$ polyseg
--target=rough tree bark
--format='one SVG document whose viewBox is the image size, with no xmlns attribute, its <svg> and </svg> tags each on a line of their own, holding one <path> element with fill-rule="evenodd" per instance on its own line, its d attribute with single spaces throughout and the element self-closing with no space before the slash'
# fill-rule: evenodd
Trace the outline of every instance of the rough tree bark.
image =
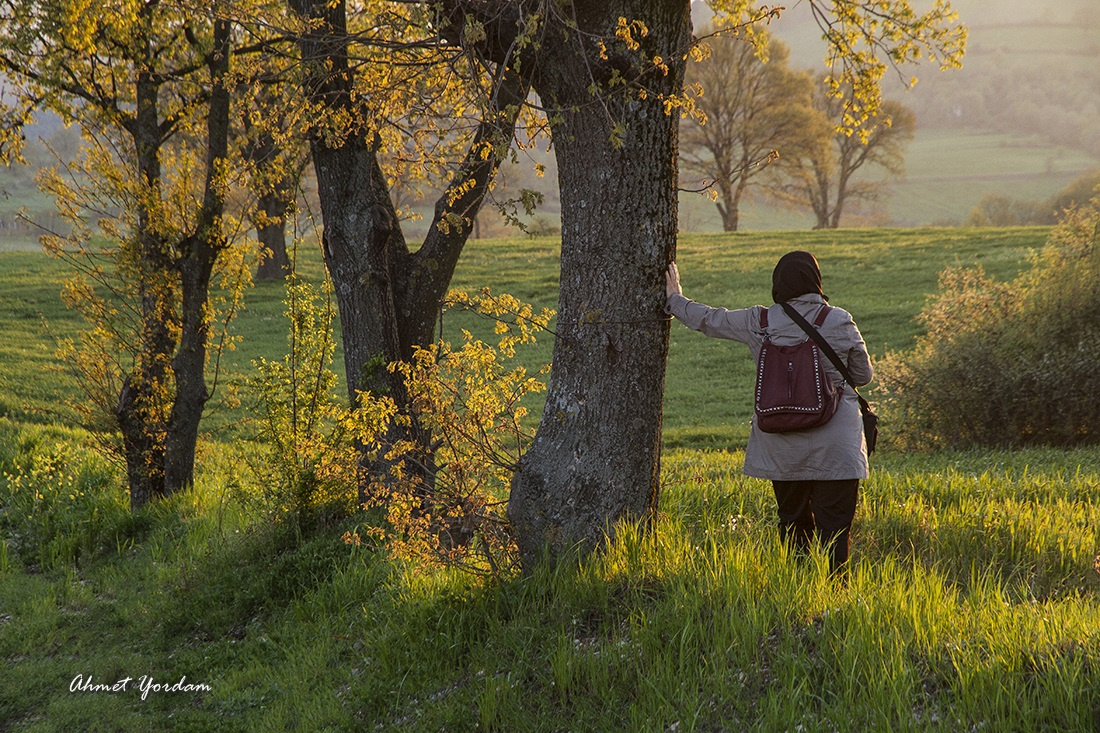
<svg viewBox="0 0 1100 733">
<path fill-rule="evenodd" d="M 153 498 L 165 495 L 164 472 L 164 417 L 157 408 L 158 394 L 165 387 L 171 355 L 177 344 L 172 332 L 175 319 L 172 306 L 174 284 L 168 275 L 171 271 L 170 247 L 153 229 L 152 203 L 143 199 L 137 206 L 138 290 L 141 312 L 140 355 L 131 373 L 124 378 L 115 412 L 122 439 L 132 509 L 140 507 Z M 151 65 L 138 73 L 135 82 L 136 103 L 133 117 L 128 122 L 126 130 L 134 141 L 137 169 L 146 194 L 151 197 L 159 196 L 161 175 L 159 151 L 161 143 L 160 123 L 157 102 L 159 85 Z M 148 38 L 142 38 L 137 45 L 148 57 L 153 56 Z"/>
<path fill-rule="evenodd" d="M 546 37 L 561 40 L 542 47 L 535 67 L 534 88 L 550 111 L 562 206 L 562 259 L 557 332 L 547 401 L 535 439 L 514 478 L 508 512 L 527 568 L 548 550 L 552 557 L 578 546 L 583 550 L 598 546 L 620 519 L 649 521 L 658 505 L 663 392 L 669 325 L 663 309 L 664 272 L 674 253 L 677 229 L 677 168 L 678 114 L 666 112 L 663 101 L 681 92 L 691 29 L 689 0 L 573 1 L 571 18 L 547 20 Z M 643 22 L 648 30 L 637 53 L 613 44 L 618 18 Z M 615 72 L 632 79 L 641 67 L 645 98 L 639 98 L 636 86 L 616 92 L 610 82 Z M 603 39 L 614 49 L 603 56 L 596 39 Z M 652 68 L 653 57 L 660 57 L 668 68 Z"/>
</svg>

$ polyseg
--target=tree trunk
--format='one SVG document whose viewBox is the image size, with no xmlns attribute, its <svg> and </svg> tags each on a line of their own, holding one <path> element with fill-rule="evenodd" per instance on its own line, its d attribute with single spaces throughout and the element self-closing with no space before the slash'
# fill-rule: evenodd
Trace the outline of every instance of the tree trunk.
<svg viewBox="0 0 1100 733">
<path fill-rule="evenodd" d="M 360 392 L 388 393 L 402 406 L 403 385 L 398 375 L 388 372 L 386 364 L 403 358 L 392 272 L 396 262 L 406 260 L 408 253 L 376 154 L 375 144 L 364 131 L 338 138 L 331 133 L 313 135 L 311 147 L 323 223 L 323 255 L 339 310 L 349 402 L 355 406 Z M 348 114 L 353 120 L 361 112 L 353 94 L 352 71 L 348 56 L 346 5 L 322 0 L 288 0 L 292 10 L 310 21 L 310 29 L 298 41 L 306 74 L 304 90 L 336 113 Z M 366 481 L 361 479 L 358 494 L 361 503 L 368 498 Z"/>
<path fill-rule="evenodd" d="M 558 165 L 562 212 L 562 259 L 557 331 L 547 403 L 534 441 L 514 478 L 508 511 L 526 568 L 546 552 L 553 557 L 578 547 L 583 550 L 598 546 L 619 519 L 648 521 L 656 514 L 658 500 L 663 390 L 669 326 L 664 309 L 664 272 L 674 253 L 677 228 L 677 116 L 665 113 L 660 96 L 679 93 L 690 35 L 690 3 L 686 0 L 575 3 L 577 31 L 551 28 L 548 33 L 568 33 L 568 40 L 541 55 L 534 88 L 552 110 L 552 132 Z M 614 70 L 658 55 L 671 62 L 667 73 L 649 71 L 641 79 L 648 97 L 622 91 L 596 98 L 588 90 L 593 81 L 605 84 Z M 619 17 L 643 21 L 649 31 L 637 56 L 617 48 L 604 60 L 591 37 L 612 38 Z M 592 69 L 594 79 L 578 70 Z"/>
<path fill-rule="evenodd" d="M 242 153 L 253 168 L 249 187 L 257 197 L 258 216 L 253 217 L 261 258 L 254 280 L 283 280 L 290 273 L 290 263 L 286 243 L 286 219 L 295 201 L 295 194 L 301 171 L 296 145 L 276 139 L 275 130 L 286 127 L 285 99 L 280 98 L 284 90 L 273 85 L 261 87 L 255 94 L 256 109 L 251 109 L 242 115 L 243 132 Z M 251 118 L 255 112 L 266 122 L 262 125 L 256 125 Z"/>
<path fill-rule="evenodd" d="M 718 185 L 719 189 L 719 200 L 716 204 L 720 214 L 724 232 L 737 232 L 739 225 L 739 197 L 735 192 L 734 187 L 730 185 L 729 180 L 720 180 Z"/>
<path fill-rule="evenodd" d="M 115 414 L 123 442 L 123 454 L 126 467 L 131 509 L 138 509 L 154 498 L 164 495 L 164 445 L 162 432 L 154 428 L 158 421 L 150 408 L 153 402 L 150 391 L 142 386 L 141 378 L 133 374 L 125 377 Z"/>
<path fill-rule="evenodd" d="M 411 254 L 404 240 L 372 140 L 358 135 L 335 141 L 331 135 L 313 138 L 311 147 L 324 226 L 324 260 L 332 278 L 340 316 L 349 397 L 353 405 L 360 390 L 388 393 L 412 420 L 410 426 L 391 425 L 386 441 L 413 440 L 425 454 L 421 462 L 430 474 L 430 438 L 416 422 L 401 377 L 385 368 L 391 362 L 411 359 L 414 347 L 432 343 L 440 305 L 472 227 L 454 223 L 454 216 L 475 219 L 512 133 L 528 87 L 501 65 L 495 78 L 493 99 L 450 186 L 436 204 L 435 217 L 422 246 Z M 306 89 L 332 109 L 361 115 L 352 88 L 344 4 L 321 0 L 290 0 L 292 10 L 313 21 L 310 32 L 298 41 L 308 71 Z M 373 476 L 385 472 L 387 463 L 364 461 L 364 470 Z M 368 499 L 365 480 L 360 482 L 359 501 Z M 446 219 L 450 226 L 438 226 Z"/>
<path fill-rule="evenodd" d="M 361 139 L 349 139 L 336 147 L 318 141 L 313 144 L 313 157 L 324 224 L 324 259 L 334 286 L 340 318 L 346 377 L 351 403 L 355 402 L 359 391 L 391 394 L 401 403 L 402 384 L 399 377 L 385 369 L 389 363 L 408 357 L 402 346 L 392 272 L 394 260 L 408 255 L 392 209 L 383 175 L 374 152 Z"/>
<path fill-rule="evenodd" d="M 193 253 L 181 265 L 182 284 L 181 335 L 179 347 L 171 363 L 176 383 L 175 397 L 171 405 L 165 440 L 165 482 L 164 493 L 168 495 L 192 485 L 198 431 L 203 409 L 209 397 L 205 379 L 205 368 L 208 328 L 205 311 L 209 293 L 209 282 L 215 253 L 211 252 L 199 258 Z M 204 243 L 201 247 L 208 250 Z"/>
<path fill-rule="evenodd" d="M 828 170 L 823 164 L 814 164 L 814 185 L 811 191 L 811 203 L 816 219 L 815 230 L 825 229 L 829 228 L 831 187 Z"/>
<path fill-rule="evenodd" d="M 163 413 L 163 391 L 170 389 L 168 374 L 171 355 L 176 345 L 173 326 L 177 320 L 172 306 L 176 286 L 172 278 L 172 261 L 167 243 L 154 231 L 152 207 L 160 189 L 161 174 L 158 99 L 159 85 L 151 69 L 139 71 L 135 86 L 136 102 L 134 119 L 128 130 L 134 141 L 138 173 L 149 199 L 138 202 L 138 225 L 136 233 L 139 299 L 141 311 L 141 327 L 139 352 L 132 371 L 126 376 L 120 392 L 115 415 L 122 437 L 132 509 L 140 508 L 152 499 L 164 495 L 164 438 L 166 417 Z M 146 41 L 145 52 L 151 54 Z"/>
<path fill-rule="evenodd" d="M 203 200 L 193 235 L 181 243 L 180 278 L 182 290 L 180 344 L 172 362 L 176 391 L 170 412 L 165 448 L 165 493 L 170 494 L 193 485 L 195 456 L 199 425 L 209 394 L 205 379 L 205 371 L 209 329 L 207 309 L 211 277 L 217 258 L 226 246 L 219 223 L 224 210 L 224 187 L 217 179 L 223 162 L 228 155 L 230 96 L 225 80 L 229 71 L 231 27 L 227 20 L 214 20 L 213 49 L 208 61 L 211 74 L 211 93 L 206 126 L 207 162 Z"/>
<path fill-rule="evenodd" d="M 841 156 L 839 166 L 840 172 L 838 177 L 835 204 L 829 217 L 827 229 L 835 229 L 839 228 L 839 224 L 846 201 L 848 190 L 848 184 L 851 173 L 849 158 L 847 152 Z"/>
<path fill-rule="evenodd" d="M 264 217 L 264 224 L 257 227 L 257 236 L 263 255 L 255 276 L 255 280 L 283 280 L 290 271 L 290 263 L 286 243 L 286 216 L 292 203 L 286 182 L 276 185 L 276 190 L 263 193 L 259 199 L 259 207 Z"/>
</svg>

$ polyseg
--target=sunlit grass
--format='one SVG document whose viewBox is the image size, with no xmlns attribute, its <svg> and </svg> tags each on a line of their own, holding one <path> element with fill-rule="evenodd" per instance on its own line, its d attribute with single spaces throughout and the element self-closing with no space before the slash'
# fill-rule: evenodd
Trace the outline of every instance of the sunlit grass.
<svg viewBox="0 0 1100 733">
<path fill-rule="evenodd" d="M 822 553 L 798 562 L 778 542 L 770 486 L 741 474 L 751 368 L 745 349 L 673 327 L 668 379 L 660 512 L 650 531 L 623 524 L 604 553 L 519 577 L 485 580 L 391 561 L 368 543 L 354 548 L 338 539 L 360 521 L 293 532 L 272 523 L 248 462 L 256 459 L 242 411 L 217 413 L 201 446 L 196 488 L 131 515 L 120 468 L 88 452 L 89 435 L 56 422 L 55 406 L 74 389 L 52 364 L 51 335 L 76 328 L 55 297 L 59 272 L 40 254 L 0 255 L 0 504 L 0 727 L 12 730 L 731 730 L 1095 730 L 1100 727 L 1100 522 L 1100 450 L 877 454 L 857 511 L 851 571 L 845 584 L 829 577 Z M 1045 229 L 929 230 L 684 237 L 678 253 L 686 290 L 702 301 L 734 306 L 766 301 L 771 265 L 788 248 L 810 249 L 820 256 L 833 302 L 854 311 L 874 354 L 912 342 L 915 315 L 944 263 L 981 261 L 995 275 L 1008 278 L 1046 237 Z M 474 242 L 454 284 L 469 288 L 485 283 L 540 306 L 554 306 L 558 262 L 554 240 Z M 248 336 L 228 362 L 235 370 L 286 348 L 280 286 L 257 287 L 237 327 Z M 105 683 L 142 675 L 209 684 L 208 694 L 69 693 L 78 673 Z M 457 316 L 444 319 L 444 335 L 485 327 Z M 305 264 L 319 277 L 316 257 Z"/>
<path fill-rule="evenodd" d="M 340 528 L 296 538 L 256 514 L 237 471 L 238 450 L 209 446 L 195 491 L 176 497 L 120 543 L 27 573 L 22 556 L 12 554 L 0 576 L 0 714 L 13 730 L 89 730 L 108 718 L 113 730 L 183 729 L 196 730 L 793 730 L 1094 730 L 1100 709 L 1095 673 L 1100 660 L 1100 576 L 1094 568 L 1100 530 L 1086 519 L 1100 515 L 1100 453 L 1094 450 L 881 457 L 877 459 L 857 512 L 851 572 L 845 584 L 830 577 L 822 552 L 798 562 L 778 541 L 769 486 L 740 474 L 741 452 L 674 451 L 666 454 L 661 512 L 651 532 L 623 524 L 601 554 L 497 582 L 391 562 L 367 545 L 352 547 L 339 542 Z M 212 691 L 193 695 L 73 694 L 67 688 L 78 672 L 106 681 L 144 674 L 207 683 Z M 6 467 L 81 436 L 8 425 L 2 434 Z M 119 479 L 105 474 L 87 486 L 94 507 L 115 502 Z M 77 519 L 89 506 L 74 502 L 54 510 Z M 94 529 L 73 521 L 74 535 Z"/>
</svg>

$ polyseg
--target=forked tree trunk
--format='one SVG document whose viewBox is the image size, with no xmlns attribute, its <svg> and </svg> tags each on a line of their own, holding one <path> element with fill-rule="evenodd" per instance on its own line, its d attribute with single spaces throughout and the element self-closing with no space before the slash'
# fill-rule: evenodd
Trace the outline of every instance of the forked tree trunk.
<svg viewBox="0 0 1100 733">
<path fill-rule="evenodd" d="M 217 222 L 224 210 L 224 195 L 216 174 L 228 152 L 229 92 L 222 81 L 228 73 L 231 30 L 228 20 L 214 22 L 214 49 L 209 59 L 212 89 L 207 121 L 208 157 L 204 198 L 194 233 L 174 248 L 156 234 L 149 202 L 139 205 L 138 232 L 142 325 L 140 352 L 134 372 L 125 378 L 115 415 L 122 435 L 132 508 L 139 508 L 154 499 L 192 485 L 199 423 L 208 395 L 205 372 L 209 286 L 216 257 L 225 248 Z M 151 196 L 156 196 L 161 182 L 158 81 L 148 69 L 138 76 L 136 115 L 129 131 L 135 140 L 136 160 L 141 179 Z"/>
<path fill-rule="evenodd" d="M 332 135 L 317 136 L 310 142 L 324 226 L 324 259 L 333 283 L 340 316 L 349 399 L 354 404 L 360 391 L 383 392 L 393 397 L 399 408 L 412 418 L 410 426 L 392 423 L 386 441 L 412 440 L 424 454 L 421 463 L 431 472 L 430 438 L 418 425 L 400 375 L 387 370 L 388 363 L 410 359 L 415 347 L 431 344 L 439 308 L 472 227 L 456 223 L 455 217 L 475 219 L 501 160 L 501 150 L 511 139 L 517 115 L 528 87 L 501 65 L 497 66 L 492 103 L 484 113 L 467 154 L 436 206 L 434 219 L 422 246 L 412 253 L 406 245 L 372 139 L 362 134 L 334 140 Z M 348 55 L 346 6 L 324 0 L 290 0 L 291 9 L 311 21 L 310 31 L 298 41 L 307 70 L 306 90 L 334 111 L 341 110 L 353 116 L 364 114 L 352 85 L 354 71 Z M 384 460 L 363 460 L 364 473 L 376 477 L 388 468 Z M 359 501 L 369 500 L 365 479 L 360 481 Z"/>
<path fill-rule="evenodd" d="M 526 568 L 547 551 L 554 556 L 578 546 L 583 550 L 598 546 L 619 519 L 649 521 L 658 504 L 663 392 L 669 325 L 664 309 L 664 272 L 674 253 L 677 228 L 677 162 L 678 114 L 666 114 L 660 96 L 679 93 L 690 35 L 689 0 L 574 2 L 579 33 L 551 27 L 549 34 L 568 33 L 568 41 L 541 55 L 534 87 L 551 110 L 562 207 L 562 259 L 557 331 L 548 396 L 537 434 L 514 479 L 508 509 Z M 613 70 L 634 63 L 634 55 L 621 50 L 602 60 L 594 37 L 614 40 L 619 17 L 642 21 L 649 30 L 637 55 L 644 61 L 659 55 L 671 65 L 667 72 L 652 70 L 642 78 L 648 98 L 620 90 L 597 98 L 589 92 L 591 68 L 598 83 L 607 83 Z"/>
</svg>

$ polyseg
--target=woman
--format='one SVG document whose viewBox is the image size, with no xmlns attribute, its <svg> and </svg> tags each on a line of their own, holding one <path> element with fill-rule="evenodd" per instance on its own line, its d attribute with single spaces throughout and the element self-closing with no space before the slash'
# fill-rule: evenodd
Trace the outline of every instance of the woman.
<svg viewBox="0 0 1100 733">
<path fill-rule="evenodd" d="M 806 553 L 814 536 L 830 550 L 830 566 L 834 573 L 844 568 L 849 556 L 849 535 L 857 501 L 859 482 L 868 476 L 868 459 L 858 401 L 853 388 L 844 389 L 844 378 L 827 360 L 826 373 L 843 394 L 836 412 L 826 425 L 787 433 L 767 433 L 758 429 L 754 415 L 745 457 L 744 472 L 749 476 L 772 480 L 776 500 L 781 537 L 798 553 Z M 768 308 L 766 334 L 777 346 L 791 346 L 807 340 L 807 334 L 790 318 L 779 304 L 788 303 L 811 323 L 829 299 L 823 294 L 820 268 L 812 253 L 795 251 L 782 256 L 773 272 L 772 296 L 776 304 Z M 765 334 L 761 327 L 761 305 L 739 310 L 715 308 L 691 301 L 682 294 L 677 267 L 671 263 L 666 274 L 667 311 L 689 327 L 711 337 L 736 340 L 747 344 L 755 361 L 759 355 Z M 869 383 L 874 375 L 864 341 L 849 312 L 833 306 L 818 330 L 844 362 L 856 387 Z"/>
</svg>

